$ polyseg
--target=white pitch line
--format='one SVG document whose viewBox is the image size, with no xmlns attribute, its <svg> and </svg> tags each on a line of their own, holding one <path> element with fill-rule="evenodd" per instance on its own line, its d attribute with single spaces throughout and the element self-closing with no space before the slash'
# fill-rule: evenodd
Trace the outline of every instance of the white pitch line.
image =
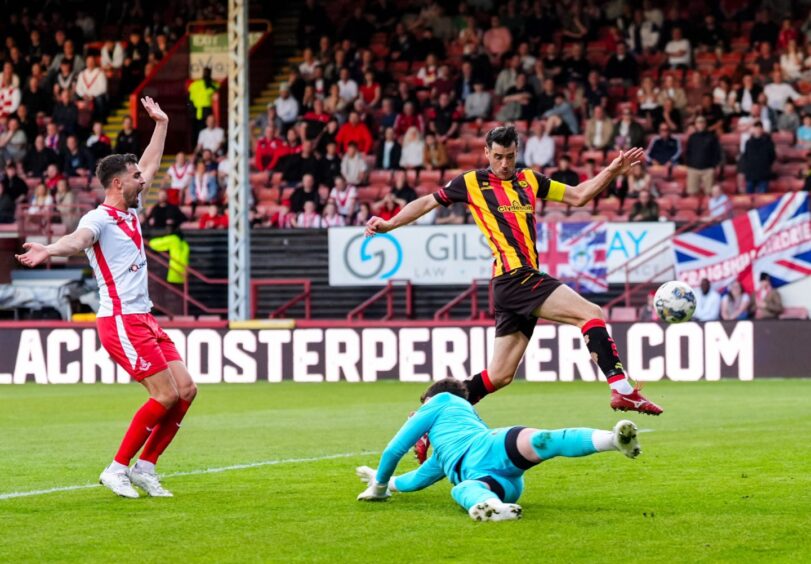
<svg viewBox="0 0 811 564">
<path fill-rule="evenodd" d="M 306 463 L 368 455 L 375 455 L 375 452 L 361 452 L 359 453 L 344 453 L 315 457 L 272 460 L 214 468 L 165 474 L 161 474 L 161 478 L 210 474 L 223 472 L 284 464 Z M 35 496 L 100 487 L 102 484 L 90 484 L 66 486 L 47 489 L 8 493 L 0 494 L 0 500 Z"/>
</svg>

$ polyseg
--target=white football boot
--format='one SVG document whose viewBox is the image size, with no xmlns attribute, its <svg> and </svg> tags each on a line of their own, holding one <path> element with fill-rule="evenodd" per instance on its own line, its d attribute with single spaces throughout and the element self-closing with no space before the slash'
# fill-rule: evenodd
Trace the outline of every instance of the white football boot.
<svg viewBox="0 0 811 564">
<path fill-rule="evenodd" d="M 516 504 L 504 503 L 495 498 L 492 498 L 477 504 L 470 508 L 468 512 L 470 517 L 474 520 L 479 521 L 496 521 L 517 520 L 522 517 L 522 510 L 521 506 Z"/>
<path fill-rule="evenodd" d="M 157 474 L 139 469 L 137 464 L 130 469 L 129 476 L 132 483 L 143 490 L 151 497 L 174 497 L 171 492 L 163 487 L 158 478 Z"/>
<path fill-rule="evenodd" d="M 637 427 L 631 420 L 621 420 L 613 427 L 613 443 L 617 449 L 627 457 L 632 459 L 637 457 L 641 452 L 641 448 L 639 444 L 637 435 L 638 431 Z"/>
<path fill-rule="evenodd" d="M 99 482 L 119 496 L 127 498 L 139 498 L 138 492 L 133 488 L 126 469 L 115 471 L 106 468 L 100 475 Z"/>
</svg>

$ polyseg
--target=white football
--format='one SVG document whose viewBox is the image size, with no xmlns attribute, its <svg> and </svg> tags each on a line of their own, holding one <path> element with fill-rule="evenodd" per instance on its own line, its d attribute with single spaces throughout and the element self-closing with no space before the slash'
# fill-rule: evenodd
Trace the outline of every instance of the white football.
<svg viewBox="0 0 811 564">
<path fill-rule="evenodd" d="M 670 323 L 680 323 L 689 321 L 692 317 L 696 308 L 696 297 L 694 292 L 690 286 L 680 281 L 670 281 L 661 285 L 656 292 L 654 298 L 654 306 L 660 319 Z"/>
</svg>

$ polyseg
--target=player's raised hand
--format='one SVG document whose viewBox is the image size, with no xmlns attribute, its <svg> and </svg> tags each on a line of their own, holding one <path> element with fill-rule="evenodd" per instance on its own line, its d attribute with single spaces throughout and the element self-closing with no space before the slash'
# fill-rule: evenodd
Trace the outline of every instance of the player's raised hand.
<svg viewBox="0 0 811 564">
<path fill-rule="evenodd" d="M 158 103 L 154 101 L 151 97 L 147 96 L 141 98 L 141 102 L 148 115 L 157 123 L 165 122 L 169 121 L 168 115 L 161 109 Z"/>
<path fill-rule="evenodd" d="M 378 233 L 386 233 L 392 229 L 390 222 L 386 221 L 381 218 L 376 216 L 372 216 L 368 221 L 366 225 L 365 233 L 366 237 L 370 237 Z"/>
<path fill-rule="evenodd" d="M 28 242 L 23 244 L 23 248 L 27 251 L 20 255 L 15 255 L 16 260 L 25 266 L 31 268 L 35 267 L 45 262 L 49 258 L 49 254 L 44 245 L 33 242 Z"/>
<path fill-rule="evenodd" d="M 619 155 L 612 161 L 608 168 L 613 172 L 620 175 L 625 175 L 636 165 L 642 162 L 644 155 L 644 149 L 637 147 L 626 151 L 621 151 Z"/>
</svg>

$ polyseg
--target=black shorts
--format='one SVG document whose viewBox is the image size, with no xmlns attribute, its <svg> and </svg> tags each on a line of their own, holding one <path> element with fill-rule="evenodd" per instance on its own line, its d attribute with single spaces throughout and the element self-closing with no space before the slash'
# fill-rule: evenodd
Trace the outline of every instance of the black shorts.
<svg viewBox="0 0 811 564">
<path fill-rule="evenodd" d="M 549 275 L 527 267 L 523 267 L 503 274 L 492 280 L 496 326 L 496 336 L 508 335 L 520 331 L 530 339 L 538 318 L 534 316 L 532 312 L 542 305 L 555 289 L 563 283 Z"/>
</svg>

